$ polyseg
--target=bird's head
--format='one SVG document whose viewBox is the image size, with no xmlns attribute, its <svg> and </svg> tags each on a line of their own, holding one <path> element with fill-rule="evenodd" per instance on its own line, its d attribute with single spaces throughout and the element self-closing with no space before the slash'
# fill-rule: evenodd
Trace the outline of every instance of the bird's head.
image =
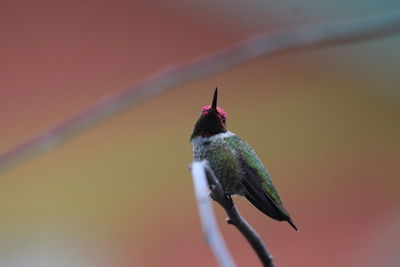
<svg viewBox="0 0 400 267">
<path fill-rule="evenodd" d="M 227 113 L 220 107 L 217 106 L 218 89 L 216 87 L 213 98 L 212 104 L 203 107 L 200 116 L 195 125 L 191 138 L 192 139 L 199 136 L 205 137 L 209 137 L 217 134 L 227 132 L 226 125 Z"/>
</svg>

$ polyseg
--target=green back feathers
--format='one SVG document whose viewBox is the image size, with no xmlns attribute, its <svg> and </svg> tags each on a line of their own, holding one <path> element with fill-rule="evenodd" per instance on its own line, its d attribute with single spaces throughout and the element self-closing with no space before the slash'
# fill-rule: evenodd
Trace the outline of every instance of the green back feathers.
<svg viewBox="0 0 400 267">
<path fill-rule="evenodd" d="M 257 174 L 261 182 L 264 191 L 273 201 L 278 208 L 287 216 L 289 216 L 287 211 L 286 211 L 275 187 L 272 182 L 270 174 L 268 172 L 254 151 L 249 145 L 236 135 L 225 138 L 226 143 L 242 157 L 245 161 L 247 165 L 253 169 Z"/>
</svg>

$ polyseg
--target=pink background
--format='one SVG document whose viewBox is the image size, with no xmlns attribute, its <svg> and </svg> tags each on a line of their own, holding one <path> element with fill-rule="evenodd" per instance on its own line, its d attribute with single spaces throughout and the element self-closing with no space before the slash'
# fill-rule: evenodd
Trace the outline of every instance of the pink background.
<svg viewBox="0 0 400 267">
<path fill-rule="evenodd" d="M 271 251 L 278 266 L 397 266 L 399 259 L 400 144 L 399 37 L 393 37 L 364 43 L 284 54 L 257 60 L 211 77 L 174 88 L 86 131 L 50 152 L 24 163 L 0 175 L 0 266 L 216 266 L 216 262 L 202 235 L 188 165 L 192 159 L 189 136 L 202 106 L 210 103 L 214 86 L 220 87 L 220 104 L 228 114 L 228 127 L 251 144 L 270 171 L 287 208 L 300 229 L 298 234 L 286 224 L 270 220 L 241 198 L 234 199 L 242 213 L 259 233 Z M 225 46 L 259 31 L 270 31 L 287 26 L 369 14 L 391 8 L 390 3 L 374 8 L 368 1 L 362 12 L 353 7 L 340 14 L 339 3 L 328 10 L 307 1 L 301 5 L 288 2 L 271 5 L 251 1 L 246 5 L 223 2 L 188 3 L 176 0 L 172 2 L 101 1 L 5 1 L 0 9 L 0 74 L 0 152 L 4 152 L 108 95 L 126 88 L 164 66 L 181 62 Z M 215 206 L 222 231 L 239 266 L 258 266 L 258 260 L 241 235 L 224 221 L 225 217 L 220 207 Z"/>
</svg>

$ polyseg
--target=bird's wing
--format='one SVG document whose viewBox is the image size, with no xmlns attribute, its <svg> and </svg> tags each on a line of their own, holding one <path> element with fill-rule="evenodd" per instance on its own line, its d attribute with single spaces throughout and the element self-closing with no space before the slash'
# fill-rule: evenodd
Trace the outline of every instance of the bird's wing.
<svg viewBox="0 0 400 267">
<path fill-rule="evenodd" d="M 293 228 L 297 229 L 292 222 L 288 213 L 284 207 L 276 189 L 272 182 L 271 177 L 251 147 L 237 136 L 232 136 L 227 141 L 231 146 L 235 148 L 240 165 L 245 178 L 241 182 L 246 191 L 244 195 L 254 206 L 267 215 L 279 221 L 287 221 L 291 224 Z"/>
</svg>

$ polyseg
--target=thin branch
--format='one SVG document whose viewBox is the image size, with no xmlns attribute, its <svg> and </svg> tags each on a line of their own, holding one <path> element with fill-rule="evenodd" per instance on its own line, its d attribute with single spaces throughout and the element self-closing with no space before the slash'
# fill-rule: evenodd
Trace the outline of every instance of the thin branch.
<svg viewBox="0 0 400 267">
<path fill-rule="evenodd" d="M 207 163 L 203 163 L 206 173 L 208 182 L 210 186 L 211 194 L 212 198 L 220 205 L 224 208 L 228 216 L 227 222 L 233 225 L 240 231 L 250 244 L 258 256 L 260 260 L 264 267 L 274 267 L 273 257 L 272 256 L 264 244 L 259 236 L 246 220 L 241 216 L 238 210 L 234 204 L 231 198 L 226 195 L 223 189 L 215 176 L 213 172 L 210 168 Z"/>
<path fill-rule="evenodd" d="M 240 214 L 233 202 L 226 194 L 206 161 L 194 161 L 191 166 L 192 174 L 197 201 L 201 220 L 206 239 L 213 250 L 214 254 L 221 266 L 235 266 L 229 252 L 226 247 L 218 228 L 208 193 L 210 189 L 212 199 L 218 203 L 226 212 L 228 216 L 227 222 L 235 226 L 240 231 L 250 244 L 258 256 L 264 267 L 274 267 L 273 258 L 263 243 L 259 236 Z"/>
<path fill-rule="evenodd" d="M 143 80 L 127 90 L 114 94 L 98 102 L 55 126 L 0 155 L 0 172 L 3 172 L 13 166 L 41 153 L 51 149 L 92 126 L 107 119 L 113 115 L 136 105 L 144 100 L 152 97 L 171 87 L 209 76 L 216 73 L 249 61 L 260 56 L 271 55 L 287 51 L 307 48 L 358 42 L 398 34 L 400 30 L 400 11 L 379 15 L 330 23 L 322 23 L 315 25 L 303 26 L 271 33 L 259 34 L 237 43 L 231 46 L 194 59 L 182 64 L 167 67 Z"/>
<path fill-rule="evenodd" d="M 195 192 L 199 211 L 203 229 L 206 239 L 212 250 L 220 266 L 225 267 L 231 267 L 236 266 L 226 246 L 218 227 L 211 202 L 209 196 L 209 188 L 206 175 L 205 162 L 193 162 L 191 166 L 191 170 L 192 174 Z"/>
</svg>

